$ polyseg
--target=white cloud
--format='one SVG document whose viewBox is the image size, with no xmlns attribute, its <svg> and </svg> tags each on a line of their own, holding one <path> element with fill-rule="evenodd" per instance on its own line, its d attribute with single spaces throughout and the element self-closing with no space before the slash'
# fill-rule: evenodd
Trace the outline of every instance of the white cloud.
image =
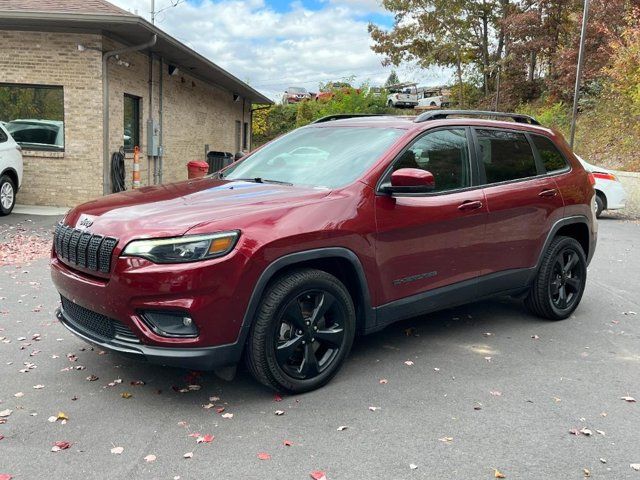
<svg viewBox="0 0 640 480">
<path fill-rule="evenodd" d="M 390 72 L 390 68 L 381 66 L 382 58 L 371 51 L 371 43 L 364 14 L 382 12 L 377 0 L 324 0 L 320 10 L 308 10 L 299 3 L 292 3 L 289 10 L 282 12 L 277 11 L 262 0 L 203 0 L 199 3 L 181 3 L 158 14 L 156 24 L 168 33 L 273 99 L 278 99 L 287 86 L 303 86 L 312 91 L 318 89 L 318 83 L 342 79 L 355 74 L 357 84 L 368 81 L 373 84 L 382 84 Z M 443 83 L 449 79 L 450 73 L 446 71 L 426 71 L 409 67 L 399 68 L 400 79 L 417 81 L 422 84 Z M 111 0 L 116 5 L 149 19 L 150 0 Z M 171 4 L 169 0 L 156 0 L 156 11 Z"/>
</svg>

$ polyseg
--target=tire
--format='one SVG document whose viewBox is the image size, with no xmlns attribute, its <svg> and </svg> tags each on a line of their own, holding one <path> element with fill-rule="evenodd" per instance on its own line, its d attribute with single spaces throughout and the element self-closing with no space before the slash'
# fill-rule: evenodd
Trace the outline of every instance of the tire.
<svg viewBox="0 0 640 480">
<path fill-rule="evenodd" d="M 394 106 L 393 102 L 390 99 L 387 103 L 387 105 L 389 108 L 393 108 Z"/>
<path fill-rule="evenodd" d="M 583 295 L 587 276 L 587 266 L 585 254 L 580 243 L 571 237 L 559 236 L 554 239 L 545 252 L 539 269 L 525 302 L 530 311 L 540 317 L 552 320 L 560 320 L 569 317 L 577 307 Z"/>
<path fill-rule="evenodd" d="M 600 218 L 601 215 L 605 208 L 605 204 L 604 200 L 600 194 L 596 194 L 595 199 L 595 210 L 596 218 Z"/>
<path fill-rule="evenodd" d="M 348 291 L 338 279 L 322 270 L 302 269 L 287 273 L 269 286 L 264 294 L 249 334 L 245 352 L 245 360 L 249 370 L 258 381 L 270 388 L 283 393 L 300 393 L 316 389 L 326 384 L 336 375 L 350 351 L 355 334 L 355 309 Z"/>
<path fill-rule="evenodd" d="M 0 178 L 0 216 L 5 216 L 10 214 L 13 209 L 15 205 L 16 199 L 16 187 L 13 180 L 7 175 L 2 175 Z"/>
</svg>

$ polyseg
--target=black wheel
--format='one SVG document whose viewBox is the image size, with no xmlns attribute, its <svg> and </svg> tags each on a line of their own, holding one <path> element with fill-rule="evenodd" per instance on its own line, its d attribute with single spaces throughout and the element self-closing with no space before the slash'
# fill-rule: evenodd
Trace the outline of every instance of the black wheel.
<svg viewBox="0 0 640 480">
<path fill-rule="evenodd" d="M 13 209 L 15 205 L 16 197 L 16 187 L 12 179 L 8 175 L 4 175 L 0 177 L 0 215 L 4 216 L 10 214 Z"/>
<path fill-rule="evenodd" d="M 566 318 L 576 309 L 582 297 L 586 283 L 587 269 L 585 254 L 579 242 L 572 238 L 561 236 L 552 241 L 544 255 L 540 268 L 525 302 L 529 309 L 535 314 L 541 317 L 553 320 L 558 320 Z"/>
<path fill-rule="evenodd" d="M 601 195 L 600 194 L 596 194 L 595 199 L 595 210 L 596 218 L 600 218 L 600 217 L 602 213 L 605 208 L 605 202 Z"/>
<path fill-rule="evenodd" d="M 286 393 L 299 393 L 316 389 L 327 383 L 338 371 L 349 352 L 355 335 L 355 309 L 348 291 L 338 279 L 328 273 L 318 270 L 307 269 L 294 271 L 280 278 L 268 288 L 262 300 L 257 316 L 249 334 L 245 357 L 249 369 L 257 380 L 275 390 Z"/>
</svg>

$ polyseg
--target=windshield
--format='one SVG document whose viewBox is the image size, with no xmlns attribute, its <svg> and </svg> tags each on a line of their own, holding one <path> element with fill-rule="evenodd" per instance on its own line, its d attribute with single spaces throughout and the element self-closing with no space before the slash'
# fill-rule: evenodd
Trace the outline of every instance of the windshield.
<svg viewBox="0 0 640 480">
<path fill-rule="evenodd" d="M 256 179 L 269 180 L 309 186 L 334 188 L 346 185 L 356 180 L 403 134 L 403 130 L 387 128 L 345 127 L 312 127 L 298 129 L 276 140 L 223 172 L 222 177 L 226 179 Z"/>
</svg>

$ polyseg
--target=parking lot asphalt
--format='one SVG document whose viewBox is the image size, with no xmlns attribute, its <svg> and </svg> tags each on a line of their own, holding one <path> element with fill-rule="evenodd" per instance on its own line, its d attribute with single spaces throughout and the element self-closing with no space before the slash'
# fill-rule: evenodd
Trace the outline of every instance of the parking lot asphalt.
<svg viewBox="0 0 640 480">
<path fill-rule="evenodd" d="M 357 339 L 351 355 L 337 377 L 328 386 L 309 394 L 279 398 L 256 383 L 243 367 L 230 383 L 210 373 L 199 374 L 153 366 L 97 351 L 72 335 L 52 316 L 59 300 L 50 280 L 46 258 L 0 268 L 0 472 L 16 479 L 90 479 L 94 478 L 193 479 L 309 479 L 312 472 L 323 471 L 328 479 L 491 479 L 502 474 L 509 479 L 640 479 L 640 439 L 640 224 L 607 218 L 601 221 L 598 247 L 588 273 L 588 286 L 580 307 L 571 318 L 560 322 L 543 321 L 528 314 L 519 302 L 508 299 L 485 301 L 402 322 L 370 336 Z M 11 224 L 43 234 L 55 220 L 17 216 L 3 219 L 1 243 L 12 237 Z M 69 442 L 69 447 L 53 453 L 54 442 Z"/>
</svg>

